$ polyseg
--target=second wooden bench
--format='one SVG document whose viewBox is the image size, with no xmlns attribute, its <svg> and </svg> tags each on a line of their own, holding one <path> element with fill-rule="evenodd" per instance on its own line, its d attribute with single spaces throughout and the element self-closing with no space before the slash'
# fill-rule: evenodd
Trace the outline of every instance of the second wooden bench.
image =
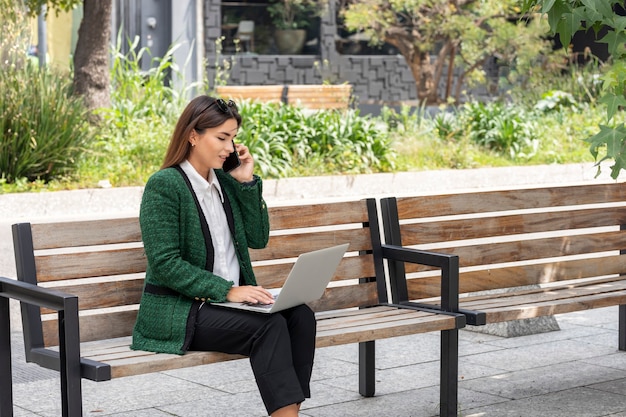
<svg viewBox="0 0 626 417">
<path fill-rule="evenodd" d="M 382 199 L 381 204 L 386 242 L 407 247 L 455 255 L 460 258 L 460 308 L 466 313 L 469 324 L 479 325 L 512 321 L 610 306 L 619 306 L 619 350 L 626 350 L 626 183 L 592 183 L 583 185 L 467 192 Z M 428 267 L 391 262 L 390 270 L 394 302 L 418 305 L 437 305 L 437 279 Z"/>
</svg>

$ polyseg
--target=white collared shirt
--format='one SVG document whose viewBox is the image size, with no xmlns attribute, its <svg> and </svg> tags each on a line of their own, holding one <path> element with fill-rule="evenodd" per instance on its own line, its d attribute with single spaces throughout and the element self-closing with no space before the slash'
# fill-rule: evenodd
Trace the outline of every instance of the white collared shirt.
<svg viewBox="0 0 626 417">
<path fill-rule="evenodd" d="M 239 281 L 240 269 L 232 238 L 223 205 L 224 199 L 221 187 L 213 169 L 210 170 L 208 181 L 199 174 L 189 162 L 186 160 L 179 165 L 187 175 L 205 216 L 207 222 L 209 226 L 212 242 L 214 249 L 214 262 L 213 273 L 229 281 L 233 281 L 235 286 L 239 286 Z"/>
</svg>

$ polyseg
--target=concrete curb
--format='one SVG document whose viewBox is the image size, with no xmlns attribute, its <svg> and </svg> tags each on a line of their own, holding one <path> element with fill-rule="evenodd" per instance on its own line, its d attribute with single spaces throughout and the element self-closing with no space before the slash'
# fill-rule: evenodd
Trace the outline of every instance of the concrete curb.
<svg viewBox="0 0 626 417">
<path fill-rule="evenodd" d="M 323 199 L 341 199 L 392 195 L 425 194 L 444 191 L 459 191 L 465 189 L 506 187 L 589 182 L 590 181 L 610 181 L 609 170 L 604 168 L 601 176 L 594 178 L 597 169 L 590 163 L 585 164 L 548 165 L 525 167 L 510 167 L 371 174 L 290 178 L 274 180 L 264 180 L 264 195 L 267 201 Z M 113 213 L 136 213 L 140 204 L 143 187 L 123 187 L 119 188 L 91 189 L 51 192 L 7 194 L 0 195 L 0 222 L 7 222 L 40 218 L 109 215 Z"/>
</svg>

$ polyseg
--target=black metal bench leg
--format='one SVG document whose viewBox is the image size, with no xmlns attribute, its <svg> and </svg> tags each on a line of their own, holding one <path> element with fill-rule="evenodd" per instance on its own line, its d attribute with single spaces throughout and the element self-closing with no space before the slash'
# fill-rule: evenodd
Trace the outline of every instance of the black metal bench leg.
<svg viewBox="0 0 626 417">
<path fill-rule="evenodd" d="M 619 308 L 619 350 L 626 350 L 626 304 L 622 304 Z"/>
<path fill-rule="evenodd" d="M 78 307 L 76 298 L 66 301 L 65 311 L 59 311 L 60 371 L 61 386 L 62 412 L 63 417 L 82 417 L 82 394 L 80 360 L 80 355 L 78 327 Z"/>
<path fill-rule="evenodd" d="M 440 417 L 458 417 L 458 348 L 459 332 L 456 328 L 455 330 L 447 330 L 441 332 L 441 372 L 440 395 Z"/>
<path fill-rule="evenodd" d="M 11 346 L 10 321 L 9 298 L 0 297 L 0 387 L 1 385 L 0 394 L 0 417 L 13 417 L 12 390 Z"/>
<path fill-rule="evenodd" d="M 375 395 L 375 341 L 359 342 L 359 391 L 362 396 L 371 397 Z"/>
</svg>

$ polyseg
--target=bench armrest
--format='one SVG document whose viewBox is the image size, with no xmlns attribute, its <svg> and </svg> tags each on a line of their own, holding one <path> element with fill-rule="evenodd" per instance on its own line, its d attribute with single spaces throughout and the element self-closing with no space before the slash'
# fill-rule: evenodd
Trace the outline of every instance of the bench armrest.
<svg viewBox="0 0 626 417">
<path fill-rule="evenodd" d="M 440 268 L 442 272 L 441 292 L 442 310 L 464 314 L 467 319 L 467 324 L 474 325 L 485 325 L 487 315 L 483 312 L 459 308 L 459 261 L 458 256 L 421 250 L 393 245 L 382 245 L 383 257 L 392 261 L 403 262 L 408 262 Z M 397 265 L 390 264 L 390 282 L 393 298 L 398 304 L 429 309 L 437 308 L 433 305 L 417 303 L 408 301 L 408 292 L 405 275 L 404 268 L 399 269 Z"/>
<path fill-rule="evenodd" d="M 408 291 L 403 267 L 398 271 L 398 262 L 407 262 L 435 267 L 441 269 L 441 310 L 451 312 L 458 312 L 459 306 L 459 260 L 458 256 L 420 250 L 394 245 L 383 244 L 382 251 L 383 258 L 389 259 L 390 279 L 391 288 L 393 295 L 393 300 L 398 303 L 408 302 Z"/>
<path fill-rule="evenodd" d="M 72 311 L 72 304 L 75 304 L 75 313 L 78 314 L 78 308 L 77 297 L 72 295 L 55 290 L 45 288 L 6 277 L 0 277 L 0 296 L 16 300 L 41 307 L 44 307 L 58 311 Z"/>
<path fill-rule="evenodd" d="M 56 370 L 69 377 L 68 381 L 76 381 L 80 384 L 81 375 L 97 373 L 100 380 L 110 380 L 110 367 L 106 365 L 102 366 L 94 361 L 80 358 L 80 346 L 78 308 L 78 297 L 67 293 L 4 277 L 0 277 L 0 297 L 16 300 L 33 306 L 49 308 L 57 311 L 59 332 L 59 350 L 46 348 L 40 343 L 32 343 L 28 334 L 28 328 L 24 328 L 25 346 L 25 353 L 28 362 L 34 362 L 46 368 Z M 25 326 L 32 325 L 25 322 Z"/>
</svg>

